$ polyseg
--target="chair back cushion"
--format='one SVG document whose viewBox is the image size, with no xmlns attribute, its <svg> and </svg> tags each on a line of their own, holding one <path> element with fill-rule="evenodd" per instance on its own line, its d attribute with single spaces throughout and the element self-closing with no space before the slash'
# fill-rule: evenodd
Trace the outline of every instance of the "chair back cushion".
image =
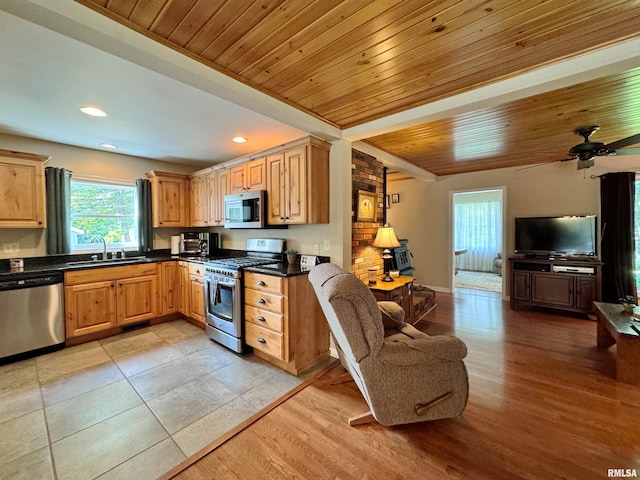
<svg viewBox="0 0 640 480">
<path fill-rule="evenodd" d="M 309 273 L 309 279 L 312 284 L 336 342 L 350 363 L 357 362 L 369 355 L 377 355 L 383 345 L 384 331 L 381 315 L 375 298 L 367 286 L 352 274 L 333 264 L 326 263 L 315 266 Z"/>
</svg>

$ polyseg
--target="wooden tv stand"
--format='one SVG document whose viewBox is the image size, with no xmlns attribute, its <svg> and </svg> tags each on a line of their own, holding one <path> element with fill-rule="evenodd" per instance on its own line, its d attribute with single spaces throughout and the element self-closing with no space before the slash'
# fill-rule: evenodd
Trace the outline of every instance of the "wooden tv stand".
<svg viewBox="0 0 640 480">
<path fill-rule="evenodd" d="M 601 299 L 602 262 L 588 260 L 562 259 L 533 259 L 522 257 L 509 257 L 510 285 L 510 304 L 513 309 L 537 306 L 588 314 L 593 312 L 593 302 Z"/>
</svg>

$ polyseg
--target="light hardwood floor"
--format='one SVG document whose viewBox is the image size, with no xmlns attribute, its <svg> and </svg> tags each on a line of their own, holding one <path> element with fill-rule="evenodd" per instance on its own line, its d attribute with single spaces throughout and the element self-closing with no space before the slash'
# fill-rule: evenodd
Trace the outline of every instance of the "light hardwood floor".
<svg viewBox="0 0 640 480">
<path fill-rule="evenodd" d="M 596 323 L 590 320 L 530 311 L 513 311 L 494 293 L 457 289 L 455 296 L 438 293 L 438 306 L 415 326 L 430 334 L 455 334 L 466 342 L 469 352 L 466 362 L 469 371 L 470 391 L 469 403 L 463 417 L 388 428 L 375 424 L 353 427 L 346 424 L 347 417 L 366 411 L 366 405 L 354 384 L 331 385 L 330 380 L 342 372 L 342 367 L 335 368 L 191 466 L 174 476 L 181 480 L 208 478 L 381 479 L 601 479 L 608 478 L 608 469 L 634 469 L 640 476 L 640 387 L 614 381 L 615 348 L 603 350 L 596 348 Z"/>
</svg>

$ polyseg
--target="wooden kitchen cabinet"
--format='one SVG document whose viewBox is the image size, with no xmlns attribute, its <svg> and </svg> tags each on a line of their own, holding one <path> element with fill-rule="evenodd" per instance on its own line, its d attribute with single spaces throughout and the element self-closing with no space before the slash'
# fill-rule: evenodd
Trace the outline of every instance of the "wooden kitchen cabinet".
<svg viewBox="0 0 640 480">
<path fill-rule="evenodd" d="M 254 348 L 254 354 L 295 375 L 299 374 L 329 355 L 329 332 L 327 323 L 311 285 L 306 275 L 295 276 L 287 278 L 251 272 L 246 272 L 244 292 L 245 298 L 245 342 Z"/>
<path fill-rule="evenodd" d="M 125 325 L 136 323 L 154 318 L 160 315 L 158 304 L 158 277 L 155 273 L 154 275 L 140 276 L 118 280 L 116 291 L 117 308 L 116 313 L 117 325 Z"/>
<path fill-rule="evenodd" d="M 0 150 L 0 228 L 46 228 L 45 182 L 44 165 L 49 157 L 40 155 Z"/>
<path fill-rule="evenodd" d="M 206 170 L 198 172 L 190 177 L 190 208 L 191 216 L 190 225 L 196 227 L 219 226 L 224 226 L 224 196 L 229 193 L 229 178 L 230 174 L 228 169 L 222 169 L 213 171 Z"/>
<path fill-rule="evenodd" d="M 185 175 L 154 171 L 145 173 L 151 182 L 152 194 L 152 209 L 153 227 L 184 227 L 189 226 L 190 219 L 189 212 L 189 205 L 190 201 L 189 190 L 189 177 Z"/>
<path fill-rule="evenodd" d="M 68 286 L 65 287 L 65 305 L 66 335 L 67 339 L 110 329 L 116 326 L 116 309 L 115 280 Z"/>
<path fill-rule="evenodd" d="M 190 309 L 190 304 L 189 297 L 190 297 L 189 288 L 190 283 L 189 276 L 189 264 L 185 261 L 177 261 L 178 269 L 178 311 L 185 316 L 189 317 Z"/>
<path fill-rule="evenodd" d="M 229 194 L 240 193 L 253 190 L 266 190 L 265 159 L 264 157 L 245 162 L 229 168 Z"/>
<path fill-rule="evenodd" d="M 197 322 L 200 326 L 204 327 L 205 323 L 205 308 L 204 285 L 204 265 L 197 263 L 189 263 L 189 317 Z"/>
<path fill-rule="evenodd" d="M 224 218 L 225 214 L 224 203 L 224 196 L 229 194 L 229 169 L 220 169 L 209 174 L 209 223 L 210 226 L 224 226 Z"/>
<path fill-rule="evenodd" d="M 81 336 L 117 327 L 152 319 L 160 315 L 158 304 L 158 264 L 153 263 L 141 265 L 120 266 L 70 271 L 65 273 L 65 314 L 67 339 Z"/>
<path fill-rule="evenodd" d="M 178 312 L 180 300 L 179 293 L 180 295 L 180 281 L 179 270 L 177 261 L 169 261 L 160 263 L 159 277 L 160 283 L 160 309 L 161 315 L 166 315 Z"/>
<path fill-rule="evenodd" d="M 267 197 L 268 208 L 267 219 L 267 224 L 289 224 L 329 223 L 329 144 L 314 137 L 309 137 L 299 142 L 289 144 L 289 148 L 282 152 L 276 152 L 266 157 Z"/>
<path fill-rule="evenodd" d="M 190 225 L 194 227 L 204 227 L 209 226 L 209 201 L 210 197 L 209 186 L 209 178 L 205 175 L 195 175 L 190 177 L 190 214 L 191 216 Z"/>
</svg>

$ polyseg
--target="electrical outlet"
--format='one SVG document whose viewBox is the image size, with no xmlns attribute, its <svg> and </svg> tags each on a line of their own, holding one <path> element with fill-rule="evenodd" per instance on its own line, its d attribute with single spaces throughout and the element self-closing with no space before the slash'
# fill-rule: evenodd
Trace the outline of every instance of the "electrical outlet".
<svg viewBox="0 0 640 480">
<path fill-rule="evenodd" d="M 318 244 L 314 244 L 313 247 L 313 251 L 314 255 L 318 255 L 319 253 L 319 246 Z"/>
<path fill-rule="evenodd" d="M 330 241 L 329 239 L 325 239 L 324 242 L 324 250 L 326 251 L 330 251 Z"/>
<path fill-rule="evenodd" d="M 3 243 L 2 246 L 3 253 L 19 253 L 20 249 L 19 247 L 19 243 L 15 242 L 17 243 Z"/>
</svg>

